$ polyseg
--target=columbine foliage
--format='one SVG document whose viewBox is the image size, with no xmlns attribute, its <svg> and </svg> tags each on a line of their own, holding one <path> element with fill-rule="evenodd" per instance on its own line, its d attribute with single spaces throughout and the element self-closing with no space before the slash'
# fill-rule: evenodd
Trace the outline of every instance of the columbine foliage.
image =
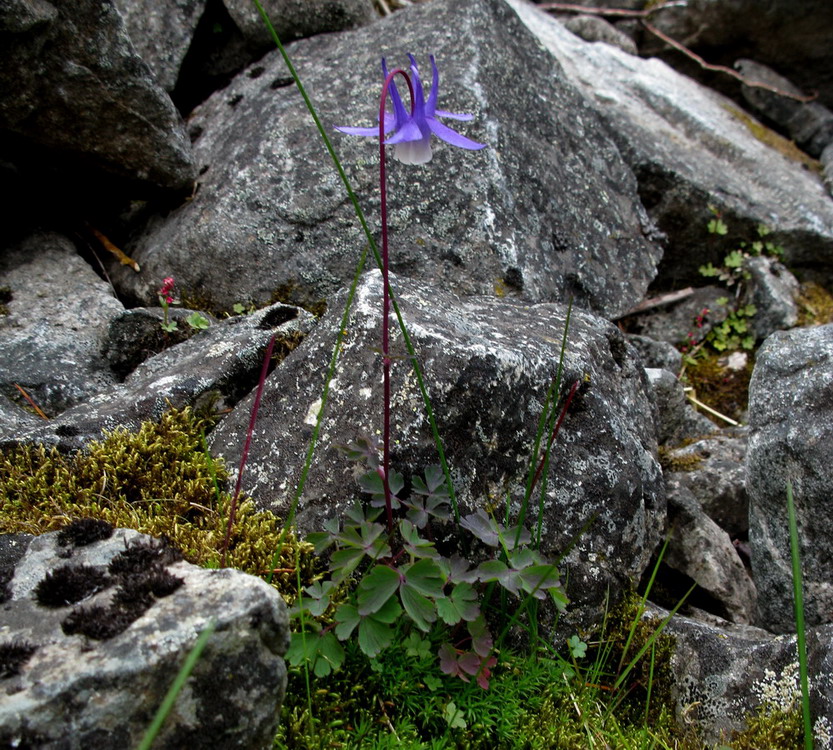
<svg viewBox="0 0 833 750">
<path fill-rule="evenodd" d="M 492 655 L 493 641 L 483 613 L 481 593 L 489 583 L 496 583 L 521 600 L 551 598 L 560 609 L 567 603 L 556 568 L 529 545 L 532 535 L 525 529 L 507 528 L 481 510 L 461 519 L 460 526 L 494 553 L 475 567 L 458 556 L 446 557 L 434 546 L 433 526 L 446 524 L 452 515 L 441 469 L 430 465 L 422 477 L 413 477 L 411 493 L 404 495 L 405 479 L 393 471 L 389 485 L 399 513 L 393 534 L 387 536 L 385 525 L 379 521 L 384 503 L 384 491 L 378 470 L 381 458 L 371 440 L 363 437 L 342 450 L 351 459 L 361 461 L 367 471 L 358 478 L 359 489 L 369 497 L 367 507 L 358 502 L 347 511 L 343 524 L 334 518 L 325 523 L 324 530 L 307 536 L 319 555 L 330 549 L 329 579 L 307 587 L 291 612 L 302 624 L 293 635 L 288 657 L 293 666 L 306 662 L 319 677 L 340 668 L 345 656 L 340 642 L 356 636 L 361 650 L 373 660 L 392 643 L 395 623 L 404 620 L 414 636 L 418 631 L 428 633 L 437 627 L 446 635 L 437 652 L 442 672 L 466 681 L 473 677 L 484 690 L 497 659 Z M 344 601 L 333 603 L 340 584 L 352 580 L 357 583 Z"/>
</svg>

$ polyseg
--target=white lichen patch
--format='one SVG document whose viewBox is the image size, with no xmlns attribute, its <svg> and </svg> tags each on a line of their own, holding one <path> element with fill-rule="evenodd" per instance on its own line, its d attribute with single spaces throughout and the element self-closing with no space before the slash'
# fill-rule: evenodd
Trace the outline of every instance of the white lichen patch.
<svg viewBox="0 0 833 750">
<path fill-rule="evenodd" d="M 310 406 L 304 419 L 304 423 L 308 425 L 315 426 L 322 407 L 322 399 L 318 397 Z"/>
<path fill-rule="evenodd" d="M 776 675 L 775 671 L 770 669 L 764 669 L 764 676 L 761 681 L 753 685 L 753 691 L 762 705 L 773 710 L 789 712 L 797 707 L 801 699 L 801 693 L 799 683 L 799 662 L 792 662 L 784 668 L 780 675 Z"/>
</svg>

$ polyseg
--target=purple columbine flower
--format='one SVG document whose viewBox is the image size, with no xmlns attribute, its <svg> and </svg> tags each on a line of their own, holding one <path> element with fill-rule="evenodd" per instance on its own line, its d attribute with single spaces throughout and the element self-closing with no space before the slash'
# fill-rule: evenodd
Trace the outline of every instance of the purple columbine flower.
<svg viewBox="0 0 833 750">
<path fill-rule="evenodd" d="M 432 133 L 444 141 L 458 147 L 470 150 L 479 150 L 487 145 L 476 142 L 456 132 L 437 120 L 436 116 L 465 121 L 473 119 L 473 114 L 454 113 L 436 109 L 438 92 L 439 77 L 434 55 L 430 56 L 433 73 L 432 86 L 426 102 L 414 55 L 409 54 L 414 90 L 413 111 L 409 114 L 405 108 L 395 84 L 391 82 L 390 95 L 393 106 L 393 114 L 385 112 L 384 133 L 394 131 L 394 135 L 385 141 L 386 145 L 396 145 L 393 156 L 404 164 L 423 164 L 429 162 L 432 156 L 430 137 Z M 339 131 L 350 135 L 369 136 L 378 136 L 378 128 L 336 127 Z M 382 63 L 383 76 L 387 78 L 388 72 L 384 57 Z"/>
</svg>

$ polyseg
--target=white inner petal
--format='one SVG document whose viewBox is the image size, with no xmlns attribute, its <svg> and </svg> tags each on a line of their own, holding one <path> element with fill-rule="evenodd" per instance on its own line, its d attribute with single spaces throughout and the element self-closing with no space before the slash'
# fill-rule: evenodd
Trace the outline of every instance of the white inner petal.
<svg viewBox="0 0 833 750">
<path fill-rule="evenodd" d="M 394 145 L 394 158 L 405 164 L 424 164 L 430 161 L 432 157 L 432 152 L 429 138 L 412 141 L 405 141 Z"/>
</svg>

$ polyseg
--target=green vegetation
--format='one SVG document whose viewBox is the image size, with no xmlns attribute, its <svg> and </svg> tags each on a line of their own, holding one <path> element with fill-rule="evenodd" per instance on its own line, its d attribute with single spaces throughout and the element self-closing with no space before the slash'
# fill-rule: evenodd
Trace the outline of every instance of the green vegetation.
<svg viewBox="0 0 833 750">
<path fill-rule="evenodd" d="M 213 422 L 188 408 L 166 412 L 158 422 L 145 422 L 135 434 L 120 427 L 77 453 L 66 455 L 38 444 L 5 449 L 0 456 L 0 532 L 37 534 L 62 528 L 79 518 L 94 518 L 156 536 L 167 536 L 191 563 L 217 567 L 226 530 L 227 512 L 231 498 L 222 488 L 228 476 L 222 462 L 209 460 L 200 436 Z M 251 499 L 243 498 L 238 506 L 228 559 L 232 566 L 256 575 L 264 573 L 277 547 L 282 528 L 278 519 L 268 512 L 257 512 Z M 289 535 L 283 546 L 274 582 L 284 596 L 291 600 L 296 590 L 295 566 L 298 557 L 303 580 L 312 581 L 315 560 L 311 547 Z"/>
</svg>

